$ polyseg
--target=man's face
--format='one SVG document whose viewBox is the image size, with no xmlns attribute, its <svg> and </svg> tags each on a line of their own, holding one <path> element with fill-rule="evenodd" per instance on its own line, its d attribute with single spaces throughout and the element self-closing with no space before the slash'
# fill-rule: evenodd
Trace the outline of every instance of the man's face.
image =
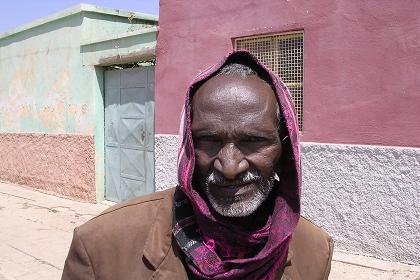
<svg viewBox="0 0 420 280">
<path fill-rule="evenodd" d="M 197 173 L 200 185 L 215 211 L 224 216 L 231 217 L 243 217 L 252 214 L 268 196 L 274 184 L 275 169 L 282 152 L 282 148 L 278 133 L 276 113 L 277 103 L 273 90 L 268 84 L 256 76 L 251 76 L 244 78 L 234 75 L 213 77 L 200 87 L 193 97 L 192 104 L 193 117 L 192 122 L 192 129 L 195 151 Z"/>
</svg>

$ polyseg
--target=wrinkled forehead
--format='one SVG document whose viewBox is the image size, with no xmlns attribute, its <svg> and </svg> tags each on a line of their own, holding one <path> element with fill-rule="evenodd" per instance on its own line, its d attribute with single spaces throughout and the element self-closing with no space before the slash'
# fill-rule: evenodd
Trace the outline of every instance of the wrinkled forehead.
<svg viewBox="0 0 420 280">
<path fill-rule="evenodd" d="M 203 72 L 196 77 L 191 87 L 190 92 L 193 95 L 203 84 L 212 79 L 219 76 L 225 76 L 240 77 L 244 78 L 249 77 L 256 76 L 267 83 L 276 93 L 276 88 L 273 83 L 272 78 L 270 74 L 268 69 L 254 58 L 250 57 L 250 54 L 246 54 L 245 56 L 241 55 L 241 51 L 229 57 L 223 64 L 216 66 L 216 65 Z"/>
<path fill-rule="evenodd" d="M 203 102 L 208 106 L 212 103 L 216 103 L 227 104 L 231 103 L 237 107 L 250 105 L 256 103 L 271 103 L 268 105 L 275 105 L 277 101 L 275 94 L 271 86 L 256 75 L 243 77 L 235 74 L 233 75 L 220 75 L 212 77 L 203 84 L 198 89 L 193 95 L 191 103 L 193 104 L 202 104 Z"/>
<path fill-rule="evenodd" d="M 195 128 L 199 119 L 199 126 L 216 124 L 224 126 L 229 123 L 233 124 L 252 123 L 257 122 L 262 124 L 269 123 L 276 125 L 277 121 L 277 111 L 278 109 L 277 100 L 273 91 L 270 86 L 256 75 L 244 77 L 233 75 L 217 76 L 210 79 L 199 88 L 192 98 L 192 120 Z M 248 119 L 253 118 L 252 122 Z"/>
</svg>

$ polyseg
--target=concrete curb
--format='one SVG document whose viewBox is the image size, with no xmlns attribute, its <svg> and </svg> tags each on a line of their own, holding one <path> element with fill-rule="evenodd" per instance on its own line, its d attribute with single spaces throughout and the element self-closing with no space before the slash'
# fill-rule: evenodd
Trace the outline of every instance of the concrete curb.
<svg viewBox="0 0 420 280">
<path fill-rule="evenodd" d="M 420 273 L 420 266 L 409 264 L 394 262 L 361 255 L 353 254 L 346 252 L 336 250 L 333 255 L 333 261 L 340 262 L 346 264 L 354 265 L 378 270 L 391 272 L 396 271 L 402 271 L 415 272 Z"/>
</svg>

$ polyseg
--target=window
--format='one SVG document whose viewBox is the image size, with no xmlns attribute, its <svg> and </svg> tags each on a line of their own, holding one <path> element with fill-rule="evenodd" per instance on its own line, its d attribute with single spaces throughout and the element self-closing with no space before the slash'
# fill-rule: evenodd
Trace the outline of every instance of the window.
<svg viewBox="0 0 420 280">
<path fill-rule="evenodd" d="M 254 55 L 275 73 L 280 76 L 282 80 L 290 90 L 297 114 L 300 131 L 303 131 L 303 31 L 296 32 L 290 32 L 271 35 L 258 36 L 238 38 L 234 41 L 236 49 L 245 49 L 249 51 Z"/>
</svg>

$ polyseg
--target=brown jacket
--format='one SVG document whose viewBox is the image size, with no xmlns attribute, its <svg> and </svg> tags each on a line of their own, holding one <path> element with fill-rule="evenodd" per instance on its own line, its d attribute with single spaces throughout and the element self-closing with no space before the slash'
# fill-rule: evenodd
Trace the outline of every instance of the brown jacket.
<svg viewBox="0 0 420 280">
<path fill-rule="evenodd" d="M 75 229 L 71 246 L 65 264 L 62 279 L 80 280 L 85 279 L 129 280 L 134 279 L 168 279 L 173 280 L 188 279 L 179 249 L 171 235 L 173 195 L 174 188 L 166 191 L 154 193 L 150 195 L 133 199 L 114 206 L 105 211 L 85 224 Z M 301 218 L 290 245 L 286 268 L 278 273 L 278 279 L 308 280 L 327 279 L 329 274 L 333 249 L 333 242 L 327 233 L 304 218 Z"/>
</svg>

